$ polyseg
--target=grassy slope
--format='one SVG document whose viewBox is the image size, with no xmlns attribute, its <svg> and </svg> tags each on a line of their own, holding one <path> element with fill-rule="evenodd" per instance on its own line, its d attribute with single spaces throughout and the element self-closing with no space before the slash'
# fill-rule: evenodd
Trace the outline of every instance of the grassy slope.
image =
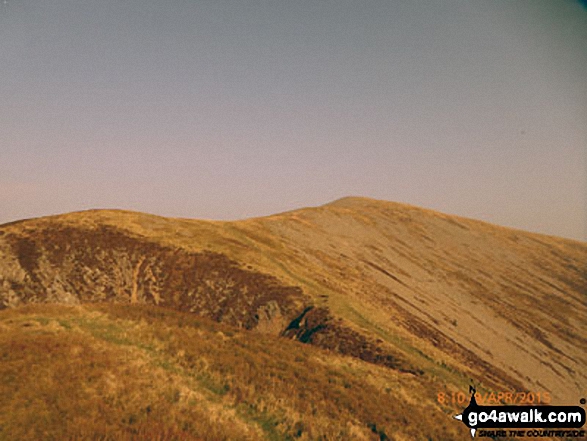
<svg viewBox="0 0 587 441">
<path fill-rule="evenodd" d="M 7 232 L 33 235 L 40 227 L 58 224 L 90 229 L 106 224 L 150 241 L 191 251 L 209 250 L 222 253 L 242 264 L 277 277 L 285 283 L 302 287 L 315 303 L 327 307 L 348 326 L 391 345 L 425 373 L 408 387 L 412 395 L 424 399 L 432 407 L 437 391 L 465 391 L 471 377 L 485 389 L 550 391 L 558 404 L 576 404 L 587 385 L 587 378 L 581 367 L 587 362 L 587 325 L 586 278 L 587 244 L 514 230 L 405 205 L 359 198 L 347 198 L 321 207 L 299 210 L 268 217 L 235 222 L 220 222 L 173 219 L 121 211 L 90 211 L 27 221 L 1 228 Z M 356 361 L 346 361 L 364 369 L 376 369 L 370 377 L 377 383 L 387 376 L 400 374 Z M 403 425 L 391 422 L 394 433 Z M 364 421 L 357 424 L 359 432 L 364 429 Z M 283 424 L 295 425 L 294 418 Z M 296 386 L 304 383 L 295 379 Z"/>
<path fill-rule="evenodd" d="M 458 410 L 434 403 L 434 385 L 408 374 L 402 374 L 347 357 L 342 357 L 296 342 L 233 328 L 187 314 L 151 306 L 105 305 L 64 306 L 60 305 L 31 305 L 0 312 L 0 426 L 0 440 L 43 439 L 105 439 L 192 440 L 381 439 L 383 434 L 397 440 L 468 439 L 463 425 L 453 423 L 449 417 Z"/>
</svg>

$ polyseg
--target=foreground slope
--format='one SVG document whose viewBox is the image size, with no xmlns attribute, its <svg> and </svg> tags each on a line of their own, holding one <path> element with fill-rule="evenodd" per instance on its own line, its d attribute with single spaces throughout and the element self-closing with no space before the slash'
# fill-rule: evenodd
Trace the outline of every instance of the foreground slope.
<svg viewBox="0 0 587 441">
<path fill-rule="evenodd" d="M 468 439 L 464 425 L 452 423 L 441 406 L 433 401 L 433 387 L 415 377 L 276 337 L 248 332 L 189 314 L 147 305 L 30 305 L 0 313 L 0 440 L 97 440 L 202 441 L 351 439 L 364 440 L 383 440 Z"/>
<path fill-rule="evenodd" d="M 237 222 L 221 222 L 173 219 L 122 211 L 90 211 L 18 222 L 0 226 L 0 303 L 6 308 L 28 303 L 86 303 L 153 304 L 189 312 L 243 329 L 295 339 L 435 384 L 436 392 L 466 391 L 471 379 L 484 390 L 549 392 L 556 404 L 577 404 L 587 388 L 587 376 L 581 368 L 587 362 L 587 243 L 519 231 L 400 204 L 360 198 L 346 198 L 323 206 Z"/>
</svg>

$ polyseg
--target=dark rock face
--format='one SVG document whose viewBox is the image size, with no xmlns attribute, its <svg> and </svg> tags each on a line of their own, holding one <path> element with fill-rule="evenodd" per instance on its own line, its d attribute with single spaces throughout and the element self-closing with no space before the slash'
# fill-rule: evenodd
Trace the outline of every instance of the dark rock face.
<svg viewBox="0 0 587 441">
<path fill-rule="evenodd" d="M 393 354 L 358 332 L 344 325 L 341 320 L 333 317 L 327 308 L 315 308 L 310 306 L 305 309 L 300 316 L 296 317 L 283 332 L 284 336 L 343 354 L 353 356 L 374 364 L 382 365 L 394 369 L 415 374 L 421 374 L 421 371 L 412 369 L 398 354 Z"/>
<path fill-rule="evenodd" d="M 138 303 L 154 304 L 190 312 L 251 330 L 261 323 L 268 331 L 276 326 L 266 326 L 273 321 L 279 322 L 281 329 L 310 302 L 300 288 L 282 284 L 275 277 L 245 269 L 222 254 L 209 252 L 194 253 L 179 249 L 168 248 L 141 238 L 132 237 L 112 227 L 101 227 L 95 230 L 84 230 L 63 227 L 37 231 L 27 237 L 12 235 L 4 236 L 20 267 L 20 276 L 10 277 L 0 274 L 0 309 L 16 303 L 43 302 L 76 303 L 91 302 Z"/>
</svg>

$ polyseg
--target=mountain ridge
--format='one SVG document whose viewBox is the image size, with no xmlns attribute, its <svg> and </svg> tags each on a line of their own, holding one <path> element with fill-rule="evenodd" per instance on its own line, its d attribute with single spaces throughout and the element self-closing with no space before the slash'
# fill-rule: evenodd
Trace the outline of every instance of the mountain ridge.
<svg viewBox="0 0 587 441">
<path fill-rule="evenodd" d="M 352 208 L 375 208 L 384 206 L 401 208 L 444 218 L 459 220 L 465 222 L 470 222 L 507 231 L 558 239 L 583 244 L 587 241 L 547 233 L 525 230 L 521 228 L 502 225 L 498 223 L 481 220 L 475 218 L 448 213 L 434 209 L 422 207 L 408 203 L 383 200 L 364 196 L 346 196 L 315 206 L 309 206 L 261 216 L 255 216 L 232 220 L 223 220 L 200 218 L 169 216 L 121 208 L 93 208 L 42 216 L 13 220 L 0 224 L 0 228 L 28 221 L 36 221 L 46 219 L 54 219 L 81 216 L 89 214 L 105 214 L 112 218 L 116 215 L 137 215 L 170 220 L 183 221 L 204 222 L 212 224 L 227 224 L 267 219 L 289 215 L 299 214 L 305 211 L 333 208 L 347 209 Z"/>
</svg>

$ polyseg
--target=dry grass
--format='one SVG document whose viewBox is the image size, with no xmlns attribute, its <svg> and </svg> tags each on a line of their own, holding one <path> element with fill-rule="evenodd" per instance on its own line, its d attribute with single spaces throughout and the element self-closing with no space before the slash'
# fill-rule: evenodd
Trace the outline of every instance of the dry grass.
<svg viewBox="0 0 587 441">
<path fill-rule="evenodd" d="M 103 305 L 76 307 L 38 305 L 0 312 L 0 379 L 0 439 L 13 440 L 44 439 L 108 439 L 213 440 L 266 439 L 273 440 L 402 439 L 459 439 L 465 433 L 439 407 L 429 404 L 434 387 L 427 391 L 415 377 L 321 351 L 300 343 L 232 328 L 186 314 L 154 307 L 142 306 Z M 410 404 L 404 396 L 415 397 Z"/>
</svg>

